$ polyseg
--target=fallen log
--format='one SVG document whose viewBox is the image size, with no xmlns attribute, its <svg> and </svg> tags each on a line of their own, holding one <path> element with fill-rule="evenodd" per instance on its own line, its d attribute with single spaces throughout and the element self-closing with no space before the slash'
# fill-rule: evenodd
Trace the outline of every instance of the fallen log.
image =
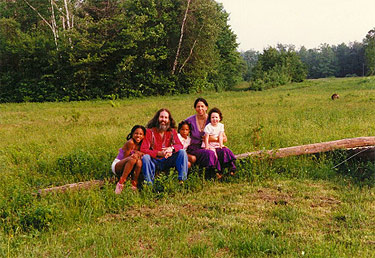
<svg viewBox="0 0 375 258">
<path fill-rule="evenodd" d="M 235 155 L 237 159 L 241 159 L 249 157 L 270 158 L 274 159 L 286 157 L 291 156 L 295 156 L 307 154 L 312 154 L 336 150 L 339 149 L 346 149 L 354 153 L 361 152 L 362 155 L 364 155 L 363 148 L 367 148 L 370 155 L 374 155 L 375 143 L 375 137 L 360 137 L 356 138 L 351 138 L 333 141 L 310 144 L 277 149 L 275 150 L 270 150 L 250 152 L 245 153 L 241 154 Z M 53 192 L 64 192 L 68 190 L 83 189 L 90 189 L 94 187 L 99 187 L 103 186 L 107 182 L 115 182 L 115 177 L 110 180 L 94 180 L 82 182 L 75 183 L 43 189 L 38 190 L 38 195 L 44 195 Z"/>
<path fill-rule="evenodd" d="M 290 147 L 282 148 L 274 150 L 270 150 L 250 152 L 245 153 L 241 154 L 235 155 L 237 159 L 240 159 L 248 157 L 266 157 L 274 159 L 286 157 L 291 156 L 295 156 L 307 154 L 312 154 L 324 152 L 331 151 L 339 149 L 351 149 L 359 147 L 371 146 L 375 146 L 375 137 L 360 137 L 356 138 L 351 138 L 333 141 L 324 142 Z"/>
<path fill-rule="evenodd" d="M 52 187 L 38 190 L 38 195 L 45 195 L 49 193 L 56 192 L 65 192 L 69 190 L 89 189 L 96 187 L 100 187 L 104 185 L 107 182 L 111 182 L 115 180 L 113 179 L 109 180 L 93 180 L 82 182 L 68 184 L 60 186 Z"/>
</svg>

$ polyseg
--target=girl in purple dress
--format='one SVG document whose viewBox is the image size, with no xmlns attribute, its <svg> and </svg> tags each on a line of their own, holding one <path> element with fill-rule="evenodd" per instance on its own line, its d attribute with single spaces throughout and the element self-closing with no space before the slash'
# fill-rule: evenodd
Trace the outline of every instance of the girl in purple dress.
<svg viewBox="0 0 375 258">
<path fill-rule="evenodd" d="M 137 190 L 138 180 L 141 171 L 142 165 L 142 161 L 141 159 L 144 153 L 140 152 L 140 147 L 146 133 L 146 128 L 140 125 L 135 125 L 127 137 L 127 141 L 122 148 L 119 149 L 119 153 L 113 162 L 111 167 L 113 172 L 116 176 L 120 177 L 119 181 L 116 186 L 115 193 L 119 194 L 123 191 L 124 184 L 127 178 L 132 171 L 134 171 L 134 177 L 132 181 L 131 179 L 132 190 Z"/>
<path fill-rule="evenodd" d="M 196 158 L 196 163 L 200 166 L 207 168 L 214 168 L 221 172 L 225 167 L 229 167 L 232 175 L 233 175 L 236 169 L 234 163 L 235 157 L 233 153 L 227 148 L 222 148 L 217 151 L 217 155 L 211 150 L 202 148 L 202 142 L 204 134 L 204 128 L 209 122 L 207 111 L 208 107 L 207 101 L 203 98 L 197 98 L 194 103 L 194 107 L 196 111 L 196 114 L 187 118 L 186 121 L 190 122 L 191 126 L 191 142 L 187 150 L 188 154 L 194 155 Z M 225 142 L 228 140 L 224 132 L 223 135 L 223 141 Z M 213 137 L 210 141 L 215 141 L 215 138 Z"/>
</svg>

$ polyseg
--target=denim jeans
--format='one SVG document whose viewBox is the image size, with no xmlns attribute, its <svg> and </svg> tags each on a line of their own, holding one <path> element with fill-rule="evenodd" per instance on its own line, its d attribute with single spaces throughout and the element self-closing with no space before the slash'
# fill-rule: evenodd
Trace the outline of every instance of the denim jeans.
<svg viewBox="0 0 375 258">
<path fill-rule="evenodd" d="M 161 170 L 165 170 L 175 166 L 178 172 L 178 180 L 187 180 L 188 164 L 188 159 L 187 154 L 185 150 L 181 149 L 170 157 L 166 159 L 164 158 L 160 159 L 156 159 L 147 154 L 144 155 L 142 159 L 142 169 L 144 176 L 146 182 L 152 183 L 154 182 L 155 174 L 156 169 Z"/>
</svg>

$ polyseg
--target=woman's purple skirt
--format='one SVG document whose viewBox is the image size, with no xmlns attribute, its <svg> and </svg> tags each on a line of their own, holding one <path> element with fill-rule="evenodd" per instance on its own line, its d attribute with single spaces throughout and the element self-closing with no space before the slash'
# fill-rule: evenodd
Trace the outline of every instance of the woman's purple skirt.
<svg viewBox="0 0 375 258">
<path fill-rule="evenodd" d="M 187 150 L 188 154 L 194 155 L 197 159 L 196 164 L 203 167 L 208 168 L 215 168 L 220 171 L 226 167 L 229 167 L 231 171 L 235 171 L 236 167 L 234 163 L 236 159 L 233 153 L 230 149 L 225 147 L 223 148 L 216 148 L 216 152 L 217 156 L 216 156 L 214 151 L 205 149 L 202 149 L 200 145 L 190 145 Z"/>
</svg>

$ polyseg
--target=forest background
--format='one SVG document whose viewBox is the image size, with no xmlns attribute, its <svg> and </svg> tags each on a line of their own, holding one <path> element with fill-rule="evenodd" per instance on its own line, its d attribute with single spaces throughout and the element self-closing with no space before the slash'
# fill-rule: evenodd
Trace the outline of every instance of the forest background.
<svg viewBox="0 0 375 258">
<path fill-rule="evenodd" d="M 262 53 L 252 50 L 239 53 L 235 35 L 228 24 L 228 15 L 221 4 L 210 0 L 50 0 L 0 0 L 0 102 L 29 102 L 62 101 L 133 97 L 212 91 L 230 90 L 242 80 L 249 81 L 249 89 L 260 90 L 285 84 L 289 82 L 300 82 L 307 78 L 346 77 L 373 75 L 375 70 L 375 30 L 370 30 L 363 41 L 337 45 L 321 44 L 318 48 L 310 49 L 302 47 L 297 51 L 293 45 L 279 45 L 265 49 Z"/>
</svg>

